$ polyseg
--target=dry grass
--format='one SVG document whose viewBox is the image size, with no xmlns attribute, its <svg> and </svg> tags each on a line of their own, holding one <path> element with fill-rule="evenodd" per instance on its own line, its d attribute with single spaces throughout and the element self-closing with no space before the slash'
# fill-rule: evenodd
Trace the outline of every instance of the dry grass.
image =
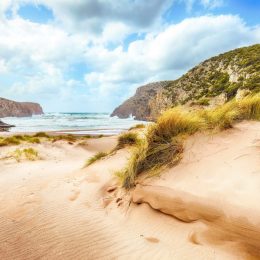
<svg viewBox="0 0 260 260">
<path fill-rule="evenodd" d="M 139 140 L 138 134 L 134 132 L 125 132 L 127 133 L 122 133 L 118 138 L 118 143 L 116 148 L 117 149 L 115 150 L 120 149 L 128 145 L 134 145 L 138 144 Z"/>
<path fill-rule="evenodd" d="M 13 158 L 18 162 L 19 162 L 23 160 L 23 159 L 31 161 L 34 161 L 39 159 L 39 157 L 38 153 L 35 149 L 31 148 L 27 148 L 23 149 L 17 149 L 9 155 Z"/>
<path fill-rule="evenodd" d="M 97 153 L 93 156 L 88 159 L 84 167 L 86 167 L 103 158 L 107 156 L 109 154 L 104 152 L 103 152 L 99 152 Z"/>
<path fill-rule="evenodd" d="M 93 137 L 88 135 L 84 136 L 66 135 L 60 135 L 52 136 L 47 134 L 43 132 L 40 132 L 33 135 L 17 135 L 6 137 L 0 137 L 0 147 L 2 146 L 6 146 L 19 145 L 22 143 L 29 143 L 38 144 L 42 142 L 42 141 L 53 142 L 62 141 L 66 141 L 70 143 L 75 143 L 73 142 L 85 140 L 91 138 L 101 138 L 101 136 Z"/>
<path fill-rule="evenodd" d="M 145 128 L 145 124 L 136 124 L 136 125 L 128 129 L 130 130 L 128 131 L 132 130 Z"/>
<path fill-rule="evenodd" d="M 46 133 L 44 132 L 39 132 L 35 134 L 34 137 L 47 138 L 51 137 Z"/>
<path fill-rule="evenodd" d="M 233 124 L 242 120 L 260 120 L 260 94 L 255 94 L 257 95 L 247 97 L 239 101 L 235 101 L 233 100 L 219 107 L 213 109 L 194 111 L 189 112 L 179 107 L 168 110 L 158 118 L 157 123 L 149 126 L 144 139 L 138 142 L 136 146 L 133 150 L 131 156 L 125 169 L 116 173 L 120 180 L 123 187 L 130 188 L 134 185 L 136 177 L 142 173 L 149 173 L 160 170 L 162 167 L 166 167 L 174 165 L 180 161 L 183 150 L 183 142 L 186 137 L 200 131 L 220 131 L 232 127 Z"/>
</svg>

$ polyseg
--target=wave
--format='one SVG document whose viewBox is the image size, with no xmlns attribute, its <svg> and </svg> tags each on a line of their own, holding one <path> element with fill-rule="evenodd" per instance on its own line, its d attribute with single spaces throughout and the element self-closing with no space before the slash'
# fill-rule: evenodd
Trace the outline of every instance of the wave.
<svg viewBox="0 0 260 260">
<path fill-rule="evenodd" d="M 109 133 L 117 133 L 129 128 L 134 125 L 141 122 L 144 123 L 146 122 L 138 121 L 134 120 L 134 117 L 130 117 L 126 119 L 120 119 L 117 117 L 110 117 L 108 113 L 48 113 L 41 115 L 35 115 L 31 117 L 13 117 L 5 118 L 4 120 L 6 123 L 15 125 L 16 126 L 9 131 L 18 132 L 28 132 L 51 131 L 82 130 L 86 130 L 95 131 L 95 133 L 100 133 L 104 134 Z"/>
</svg>

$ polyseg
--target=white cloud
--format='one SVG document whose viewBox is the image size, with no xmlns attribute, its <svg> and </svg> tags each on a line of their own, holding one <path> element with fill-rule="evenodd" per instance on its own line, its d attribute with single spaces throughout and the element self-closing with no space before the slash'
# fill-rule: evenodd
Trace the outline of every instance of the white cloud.
<svg viewBox="0 0 260 260">
<path fill-rule="evenodd" d="M 134 92 L 135 88 L 141 84 L 157 80 L 174 79 L 196 64 L 209 57 L 234 48 L 260 42 L 260 27 L 249 27 L 237 16 L 228 15 L 210 16 L 204 16 L 186 19 L 177 24 L 163 24 L 160 19 L 163 12 L 172 1 L 139 1 L 125 0 L 121 1 L 67 0 L 3 0 L 0 4 L 0 49 L 0 74 L 10 78 L 12 83 L 2 80 L 0 87 L 1 95 L 20 100 L 24 98 L 39 101 L 49 110 L 68 110 L 69 104 L 76 104 L 74 110 L 91 110 L 92 105 L 99 104 L 100 111 L 111 110 L 124 98 Z M 36 3 L 48 5 L 54 12 L 56 20 L 47 24 L 38 24 L 23 19 L 15 12 L 20 4 L 25 2 Z M 86 70 L 82 80 L 70 75 L 71 70 L 75 64 L 83 64 Z M 134 40 L 127 47 L 122 45 L 124 40 L 131 33 L 138 33 L 143 30 L 144 39 Z M 216 7 L 222 2 L 218 0 L 197 0 L 208 9 Z M 10 6 L 14 11 L 13 19 L 6 19 L 3 14 Z M 195 0 L 185 0 L 186 4 L 194 5 Z M 158 27 L 152 27 L 157 23 Z"/>
<path fill-rule="evenodd" d="M 102 66 L 96 66 L 95 71 L 85 75 L 85 80 L 88 85 L 94 86 L 98 89 L 112 93 L 125 89 L 128 91 L 142 83 L 156 80 L 173 79 L 193 66 L 207 58 L 231 49 L 260 42 L 260 27 L 254 28 L 247 27 L 239 17 L 230 15 L 223 15 L 219 16 L 206 16 L 187 19 L 178 24 L 169 26 L 163 31 L 155 35 L 149 35 L 143 40 L 135 41 L 129 45 L 128 51 L 123 51 L 122 47 L 111 51 L 101 47 L 94 48 L 86 54 L 88 61 Z"/>
</svg>

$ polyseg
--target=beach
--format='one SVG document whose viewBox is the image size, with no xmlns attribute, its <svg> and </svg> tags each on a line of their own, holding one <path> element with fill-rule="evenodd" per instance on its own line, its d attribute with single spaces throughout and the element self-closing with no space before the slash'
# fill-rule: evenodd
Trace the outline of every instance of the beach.
<svg viewBox="0 0 260 260">
<path fill-rule="evenodd" d="M 154 177 L 140 176 L 137 187 L 127 191 L 121 187 L 114 173 L 124 167 L 130 154 L 131 148 L 127 147 L 118 150 L 87 167 L 85 166 L 86 160 L 98 152 L 108 152 L 117 146 L 117 135 L 71 142 L 64 140 L 52 142 L 44 141 L 40 143 L 1 147 L 1 158 L 18 148 L 22 149 L 30 147 L 38 151 L 39 157 L 36 161 L 22 160 L 18 163 L 14 158 L 0 159 L 0 204 L 0 259 L 181 259 L 259 259 L 260 253 L 260 214 L 258 207 L 260 196 L 259 160 L 260 122 L 245 122 L 238 123 L 234 128 L 215 134 L 197 134 L 186 141 L 182 161 L 176 166 Z"/>
</svg>

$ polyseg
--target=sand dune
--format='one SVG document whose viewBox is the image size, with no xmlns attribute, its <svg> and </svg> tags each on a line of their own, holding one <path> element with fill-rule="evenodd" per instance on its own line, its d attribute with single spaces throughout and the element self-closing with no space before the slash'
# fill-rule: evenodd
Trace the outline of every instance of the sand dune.
<svg viewBox="0 0 260 260">
<path fill-rule="evenodd" d="M 110 137 L 88 140 L 85 146 L 71 145 L 63 142 L 36 145 L 42 157 L 40 161 L 18 163 L 11 160 L 0 160 L 0 259 L 157 259 L 259 259 L 260 237 L 259 229 L 260 223 L 259 203 L 260 195 L 260 142 L 260 123 L 244 122 L 232 129 L 212 136 L 198 135 L 189 139 L 186 145 L 183 159 L 179 165 L 166 171 L 163 175 L 149 179 L 141 178 L 135 190 L 126 192 L 119 188 L 113 172 L 124 167 L 130 152 L 126 149 L 120 150 L 86 168 L 82 168 L 86 159 L 98 151 L 108 151 L 116 145 L 116 137 Z M 13 148 L 1 148 L 1 155 Z"/>
</svg>

